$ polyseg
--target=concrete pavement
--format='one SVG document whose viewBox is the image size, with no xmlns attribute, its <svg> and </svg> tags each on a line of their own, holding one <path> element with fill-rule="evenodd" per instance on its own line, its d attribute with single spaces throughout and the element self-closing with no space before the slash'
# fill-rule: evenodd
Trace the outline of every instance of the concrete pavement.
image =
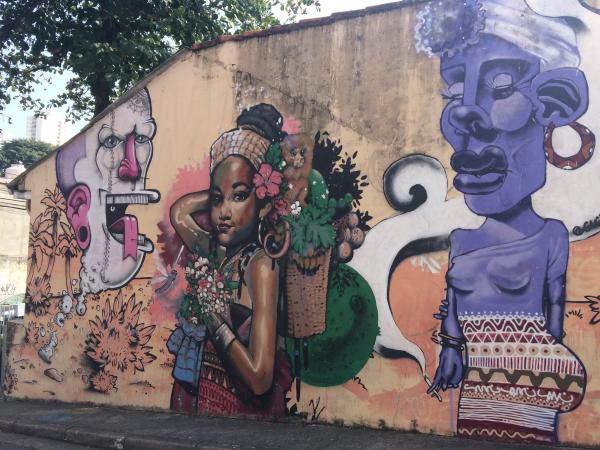
<svg viewBox="0 0 600 450">
<path fill-rule="evenodd" d="M 345 450 L 350 449 L 370 450 L 397 449 L 483 449 L 530 449 L 549 450 L 549 446 L 523 446 L 483 442 L 420 434 L 309 424 L 294 420 L 275 423 L 236 419 L 180 415 L 162 412 L 131 410 L 50 402 L 11 400 L 0 402 L 0 448 L 31 449 L 77 448 L 162 449 L 176 450 L 183 449 L 282 449 L 290 450 L 311 449 Z M 2 443 L 18 441 L 16 435 L 25 436 L 30 442 L 22 441 L 23 447 L 5 447 Z M 34 446 L 31 439 L 47 440 L 45 446 Z M 60 447 L 51 447 L 52 441 L 60 443 Z"/>
</svg>

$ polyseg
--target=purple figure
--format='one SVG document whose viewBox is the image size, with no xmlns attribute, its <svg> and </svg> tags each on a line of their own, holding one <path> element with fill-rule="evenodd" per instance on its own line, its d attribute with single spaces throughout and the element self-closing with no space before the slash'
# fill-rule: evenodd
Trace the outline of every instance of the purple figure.
<svg viewBox="0 0 600 450">
<path fill-rule="evenodd" d="M 528 442 L 557 442 L 557 414 L 572 410 L 581 402 L 585 388 L 585 370 L 578 358 L 562 344 L 569 237 L 563 222 L 541 218 L 532 208 L 531 196 L 544 185 L 546 161 L 544 139 L 547 128 L 570 125 L 586 112 L 588 104 L 588 88 L 584 74 L 576 68 L 579 62 L 575 33 L 566 20 L 539 16 L 522 0 L 434 1 L 419 14 L 417 27 L 418 49 L 441 56 L 441 75 L 448 87 L 444 93 L 448 103 L 441 116 L 441 131 L 454 150 L 450 165 L 457 172 L 453 185 L 464 194 L 467 207 L 487 220 L 476 230 L 455 230 L 450 237 L 451 246 L 447 282 L 447 297 L 436 317 L 443 321 L 439 336 L 442 347 L 437 370 L 429 393 L 461 386 L 457 434 L 467 437 Z"/>
</svg>

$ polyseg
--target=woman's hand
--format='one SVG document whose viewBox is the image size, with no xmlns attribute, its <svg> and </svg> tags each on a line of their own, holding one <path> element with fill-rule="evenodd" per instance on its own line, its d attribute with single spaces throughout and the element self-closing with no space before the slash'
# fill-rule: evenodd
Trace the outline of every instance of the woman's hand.
<svg viewBox="0 0 600 450">
<path fill-rule="evenodd" d="M 213 336 L 218 328 L 224 323 L 224 321 L 220 315 L 216 313 L 212 312 L 209 312 L 205 317 L 204 321 L 206 326 L 207 326 L 209 333 Z"/>
<path fill-rule="evenodd" d="M 457 388 L 464 377 L 465 367 L 463 363 L 462 352 L 457 349 L 450 347 L 443 347 L 443 348 L 440 354 L 439 363 L 435 376 L 431 385 L 427 392 L 429 394 L 436 392 L 441 388 L 444 392 L 449 388 Z"/>
</svg>

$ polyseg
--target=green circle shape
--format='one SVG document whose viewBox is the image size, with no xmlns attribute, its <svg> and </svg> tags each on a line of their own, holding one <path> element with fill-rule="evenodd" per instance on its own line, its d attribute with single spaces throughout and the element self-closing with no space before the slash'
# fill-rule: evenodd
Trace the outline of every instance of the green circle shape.
<svg viewBox="0 0 600 450">
<path fill-rule="evenodd" d="M 353 378 L 364 366 L 371 356 L 378 331 L 378 318 L 375 298 L 369 285 L 356 271 L 343 263 L 332 269 L 329 279 L 327 302 L 326 329 L 324 333 L 308 338 L 308 367 L 301 367 L 301 380 L 310 385 L 320 387 L 340 385 Z M 287 339 L 287 351 L 293 356 L 293 339 Z"/>
</svg>

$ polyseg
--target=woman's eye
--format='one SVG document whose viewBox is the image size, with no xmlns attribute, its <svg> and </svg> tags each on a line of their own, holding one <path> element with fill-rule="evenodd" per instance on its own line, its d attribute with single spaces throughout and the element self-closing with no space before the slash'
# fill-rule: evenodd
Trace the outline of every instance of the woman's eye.
<svg viewBox="0 0 600 450">
<path fill-rule="evenodd" d="M 148 136 L 142 135 L 136 135 L 136 137 L 135 139 L 136 143 L 142 144 L 150 141 L 150 139 Z"/>
<path fill-rule="evenodd" d="M 210 198 L 211 204 L 214 206 L 219 205 L 222 201 L 222 197 L 219 195 L 212 194 Z"/>
<path fill-rule="evenodd" d="M 103 146 L 111 149 L 115 147 L 123 141 L 115 135 L 111 135 L 104 139 L 102 143 Z"/>
<path fill-rule="evenodd" d="M 245 201 L 249 197 L 249 193 L 244 191 L 240 192 L 235 192 L 233 196 L 233 200 L 237 202 Z"/>
</svg>

